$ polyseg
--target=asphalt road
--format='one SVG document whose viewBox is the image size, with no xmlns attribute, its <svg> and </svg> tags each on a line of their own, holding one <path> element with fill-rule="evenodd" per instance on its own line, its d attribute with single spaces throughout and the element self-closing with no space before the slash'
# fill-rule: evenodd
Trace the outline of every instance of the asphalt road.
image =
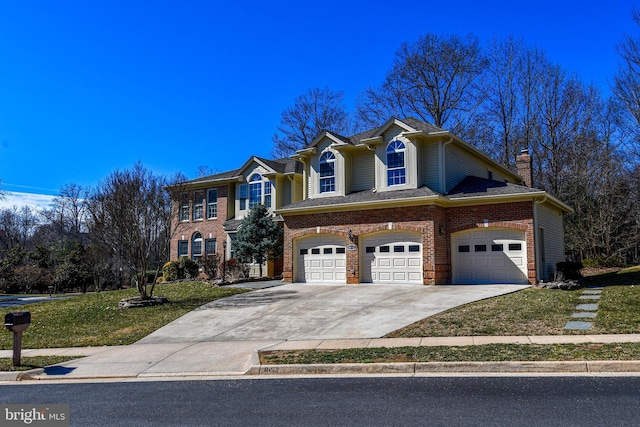
<svg viewBox="0 0 640 427">
<path fill-rule="evenodd" d="M 640 418 L 640 377 L 445 377 L 379 378 L 282 379 L 64 384 L 21 384 L 0 386 L 0 404 L 71 404 L 70 422 L 72 426 L 385 426 L 614 426 L 637 425 Z"/>
</svg>

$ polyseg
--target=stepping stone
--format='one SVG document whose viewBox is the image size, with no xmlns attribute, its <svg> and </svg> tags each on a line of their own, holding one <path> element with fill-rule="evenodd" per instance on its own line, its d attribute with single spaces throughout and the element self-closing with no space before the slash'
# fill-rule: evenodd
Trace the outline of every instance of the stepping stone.
<svg viewBox="0 0 640 427">
<path fill-rule="evenodd" d="M 598 304 L 579 304 L 576 306 L 576 310 L 592 311 L 596 311 L 598 308 Z"/>
<path fill-rule="evenodd" d="M 605 287 L 599 286 L 587 286 L 586 289 L 603 290 L 604 288 Z"/>
<path fill-rule="evenodd" d="M 589 322 L 577 321 L 570 321 L 568 322 L 567 322 L 564 328 L 566 329 L 579 330 L 587 330 L 591 329 L 593 323 Z"/>
<path fill-rule="evenodd" d="M 596 317 L 596 313 L 594 312 L 581 312 L 577 313 L 573 313 L 572 315 L 572 318 L 594 318 Z"/>
<path fill-rule="evenodd" d="M 583 295 L 579 297 L 579 299 L 584 300 L 598 300 L 600 299 L 600 295 Z"/>
<path fill-rule="evenodd" d="M 581 293 L 584 295 L 597 295 L 602 293 L 602 290 L 592 289 L 587 289 L 589 290 L 585 290 Z"/>
</svg>

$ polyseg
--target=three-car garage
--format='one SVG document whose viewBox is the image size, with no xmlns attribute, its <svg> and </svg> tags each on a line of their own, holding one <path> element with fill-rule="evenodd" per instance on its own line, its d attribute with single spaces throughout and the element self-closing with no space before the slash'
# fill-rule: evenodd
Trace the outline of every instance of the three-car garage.
<svg viewBox="0 0 640 427">
<path fill-rule="evenodd" d="M 394 231 L 374 234 L 360 238 L 359 245 L 349 245 L 344 236 L 319 234 L 299 239 L 294 242 L 295 266 L 295 281 L 302 283 L 316 282 L 346 284 L 348 274 L 356 274 L 355 270 L 349 269 L 347 263 L 347 252 L 359 249 L 358 264 L 359 283 L 394 284 L 424 284 L 423 261 L 424 257 L 422 232 Z M 451 282 L 455 284 L 528 283 L 527 270 L 527 248 L 525 232 L 521 230 L 497 228 L 477 228 L 456 233 L 451 236 Z"/>
</svg>

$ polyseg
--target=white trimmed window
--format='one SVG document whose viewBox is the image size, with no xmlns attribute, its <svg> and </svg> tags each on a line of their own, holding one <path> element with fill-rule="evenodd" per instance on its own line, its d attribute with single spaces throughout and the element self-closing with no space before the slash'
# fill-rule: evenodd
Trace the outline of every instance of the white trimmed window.
<svg viewBox="0 0 640 427">
<path fill-rule="evenodd" d="M 202 257 L 202 253 L 203 239 L 201 234 L 196 232 L 193 236 L 192 241 L 192 259 L 196 260 Z"/>
<path fill-rule="evenodd" d="M 204 191 L 195 191 L 194 194 L 193 220 L 199 220 L 203 219 L 204 207 Z"/>
<path fill-rule="evenodd" d="M 264 203 L 267 208 L 271 208 L 272 206 L 272 185 L 270 181 L 265 181 L 264 184 Z"/>
<path fill-rule="evenodd" d="M 240 210 L 246 210 L 247 200 L 247 185 L 248 184 L 244 183 L 239 185 L 239 189 L 238 190 L 239 194 L 238 196 L 240 203 Z"/>
<path fill-rule="evenodd" d="M 216 254 L 217 245 L 215 237 L 211 239 L 205 239 L 205 255 L 207 256 Z"/>
<path fill-rule="evenodd" d="M 321 155 L 320 160 L 320 193 L 335 192 L 335 164 L 336 160 L 335 156 L 332 152 L 328 151 Z"/>
<path fill-rule="evenodd" d="M 253 208 L 262 202 L 262 188 L 263 184 L 261 175 L 256 173 L 252 175 L 250 179 L 249 190 L 249 209 Z"/>
<path fill-rule="evenodd" d="M 183 193 L 181 198 L 180 211 L 179 217 L 180 221 L 188 221 L 189 219 L 189 198 L 188 193 Z"/>
<path fill-rule="evenodd" d="M 185 256 L 188 256 L 188 241 L 186 240 L 181 240 L 179 241 L 178 242 L 178 258 Z"/>
<path fill-rule="evenodd" d="M 404 143 L 400 141 L 393 141 L 388 146 L 386 151 L 387 163 L 387 168 L 388 186 L 406 184 L 405 150 L 406 150 Z"/>
<path fill-rule="evenodd" d="M 207 219 L 213 219 L 217 218 L 218 213 L 217 208 L 218 210 L 218 202 L 217 204 L 218 193 L 217 189 L 209 189 L 207 197 Z"/>
</svg>

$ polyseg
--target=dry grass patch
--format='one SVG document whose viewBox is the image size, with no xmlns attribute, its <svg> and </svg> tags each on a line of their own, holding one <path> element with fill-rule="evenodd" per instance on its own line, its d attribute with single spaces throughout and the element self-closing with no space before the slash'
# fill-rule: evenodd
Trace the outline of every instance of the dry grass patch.
<svg viewBox="0 0 640 427">
<path fill-rule="evenodd" d="M 23 348 L 42 348 L 120 345 L 131 344 L 190 311 L 214 300 L 247 291 L 243 289 L 222 287 L 213 287 L 203 282 L 186 282 L 156 286 L 156 294 L 168 298 L 168 304 L 150 307 L 127 309 L 118 309 L 118 304 L 121 299 L 137 295 L 136 290 L 130 290 L 96 293 L 77 296 L 62 300 L 57 300 L 0 310 L 0 317 L 9 312 L 27 310 L 31 312 L 32 323 L 28 330 L 24 332 Z M 0 333 L 0 349 L 12 349 L 12 333 Z"/>
</svg>

